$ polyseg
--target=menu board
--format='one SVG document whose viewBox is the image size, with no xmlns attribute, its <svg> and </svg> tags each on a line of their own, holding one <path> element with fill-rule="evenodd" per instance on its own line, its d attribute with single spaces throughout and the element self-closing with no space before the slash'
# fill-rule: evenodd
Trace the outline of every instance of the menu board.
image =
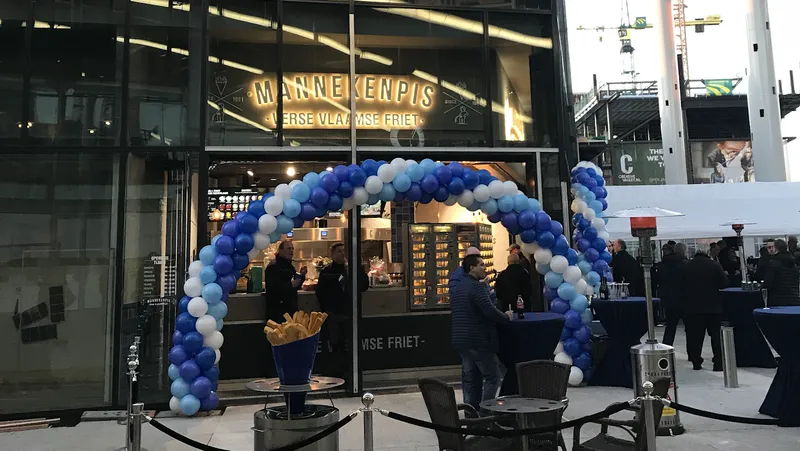
<svg viewBox="0 0 800 451">
<path fill-rule="evenodd" d="M 246 211 L 247 207 L 251 201 L 259 199 L 266 191 L 264 188 L 214 188 L 208 190 L 208 217 L 209 221 L 224 221 L 233 218 L 239 211 Z"/>
</svg>

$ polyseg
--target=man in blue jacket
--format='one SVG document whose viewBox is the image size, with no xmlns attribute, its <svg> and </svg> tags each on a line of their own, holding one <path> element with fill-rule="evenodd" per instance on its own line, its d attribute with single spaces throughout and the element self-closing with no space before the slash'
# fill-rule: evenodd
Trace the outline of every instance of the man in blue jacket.
<svg viewBox="0 0 800 451">
<path fill-rule="evenodd" d="M 498 350 L 497 323 L 510 321 L 513 313 L 499 311 L 490 299 L 486 285 L 480 281 L 486 277 L 486 269 L 483 261 L 478 255 L 469 255 L 464 259 L 462 267 L 466 276 L 451 290 L 452 345 L 462 358 L 462 379 L 464 402 L 478 409 L 480 402 L 495 398 L 500 387 L 502 377 L 499 362 L 496 355 Z"/>
</svg>

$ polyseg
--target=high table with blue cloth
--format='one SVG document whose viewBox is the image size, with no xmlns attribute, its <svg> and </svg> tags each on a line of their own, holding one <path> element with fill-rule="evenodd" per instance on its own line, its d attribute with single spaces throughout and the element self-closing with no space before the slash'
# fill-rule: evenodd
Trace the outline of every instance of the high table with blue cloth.
<svg viewBox="0 0 800 451">
<path fill-rule="evenodd" d="M 753 310 L 764 307 L 761 291 L 745 291 L 741 288 L 727 288 L 722 290 L 723 298 L 723 319 L 731 322 L 734 328 L 734 339 L 736 355 L 737 367 L 775 368 L 777 364 L 769 347 L 754 319 Z"/>
<path fill-rule="evenodd" d="M 605 355 L 595 369 L 594 375 L 589 381 L 589 385 L 598 386 L 609 386 L 633 388 L 631 355 L 630 348 L 641 343 L 640 338 L 647 333 L 648 326 L 646 301 L 645 297 L 630 297 L 625 299 L 602 300 L 596 299 L 592 301 L 591 306 L 595 313 L 594 318 L 600 321 L 607 333 L 609 341 Z M 653 304 L 659 303 L 661 299 L 653 298 Z"/>
<path fill-rule="evenodd" d="M 766 309 L 762 308 L 752 311 L 755 321 L 769 342 L 780 356 L 777 372 L 768 392 L 759 410 L 760 413 L 777 418 L 781 426 L 800 426 L 800 306 L 778 307 Z"/>
<path fill-rule="evenodd" d="M 526 312 L 523 320 L 515 318 L 509 323 L 498 324 L 499 351 L 497 356 L 506 369 L 506 374 L 503 381 L 500 394 L 503 396 L 517 394 L 518 390 L 516 370 L 516 364 L 533 360 L 549 360 L 553 358 L 553 353 L 559 341 L 565 321 L 564 315 L 551 312 Z"/>
</svg>

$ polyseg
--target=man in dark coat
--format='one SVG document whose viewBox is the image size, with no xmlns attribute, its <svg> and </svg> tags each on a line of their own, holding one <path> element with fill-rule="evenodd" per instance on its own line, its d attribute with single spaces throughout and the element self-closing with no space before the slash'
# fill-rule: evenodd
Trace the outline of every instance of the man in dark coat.
<svg viewBox="0 0 800 451">
<path fill-rule="evenodd" d="M 512 312 L 504 313 L 497 309 L 491 300 L 485 285 L 481 282 L 486 276 L 485 264 L 479 256 L 471 255 L 464 258 L 463 266 L 466 277 L 451 291 L 452 346 L 461 355 L 462 365 L 462 383 L 465 403 L 471 405 L 477 410 L 481 402 L 496 397 L 501 384 L 502 375 L 497 357 L 498 346 L 497 324 L 510 321 Z"/>
<path fill-rule="evenodd" d="M 794 256 L 789 252 L 787 244 L 784 240 L 780 239 L 775 241 L 776 254 L 771 257 L 767 265 L 765 281 L 765 286 L 768 290 L 768 304 L 770 307 L 777 306 L 795 306 L 800 305 L 800 270 L 796 265 Z"/>
<path fill-rule="evenodd" d="M 499 307 L 506 310 L 515 311 L 516 307 L 517 297 L 521 295 L 525 306 L 525 311 L 530 311 L 530 302 L 532 290 L 532 284 L 530 274 L 524 268 L 520 262 L 519 254 L 509 254 L 508 259 L 508 267 L 499 274 L 495 282 L 495 289 Z"/>
<path fill-rule="evenodd" d="M 666 325 L 662 342 L 668 345 L 673 345 L 678 323 L 683 316 L 685 291 L 685 284 L 686 246 L 682 243 L 678 243 L 671 247 L 665 246 L 671 251 L 663 256 L 659 276 L 660 281 L 659 290 L 659 296 L 665 312 Z"/>
<path fill-rule="evenodd" d="M 684 320 L 687 334 L 687 347 L 689 358 L 695 370 L 701 370 L 703 361 L 702 352 L 705 332 L 709 334 L 711 340 L 713 355 L 713 371 L 722 371 L 720 335 L 721 319 L 723 311 L 723 303 L 721 289 L 727 285 L 727 276 L 719 263 L 713 260 L 705 253 L 698 251 L 694 258 L 685 265 L 684 277 L 686 289 L 686 299 Z"/>
<path fill-rule="evenodd" d="M 268 265 L 265 271 L 265 294 L 267 305 L 267 318 L 280 323 L 284 321 L 283 314 L 293 315 L 298 309 L 298 291 L 304 282 L 307 271 L 305 265 L 298 273 L 292 263 L 294 248 L 292 241 L 286 240 L 280 243 L 276 255 L 275 261 Z"/>
<path fill-rule="evenodd" d="M 515 243 L 510 246 L 507 250 L 513 255 L 517 255 L 520 263 L 523 268 L 530 274 L 532 270 L 532 266 L 530 260 L 526 257 L 522 251 L 520 244 Z"/>
<path fill-rule="evenodd" d="M 629 284 L 630 296 L 644 296 L 643 277 L 643 271 L 641 266 L 637 260 L 627 252 L 627 245 L 623 240 L 619 239 L 614 242 L 614 248 L 615 252 L 610 265 L 613 269 L 613 277 L 614 281 L 620 283 L 624 282 Z"/>
</svg>

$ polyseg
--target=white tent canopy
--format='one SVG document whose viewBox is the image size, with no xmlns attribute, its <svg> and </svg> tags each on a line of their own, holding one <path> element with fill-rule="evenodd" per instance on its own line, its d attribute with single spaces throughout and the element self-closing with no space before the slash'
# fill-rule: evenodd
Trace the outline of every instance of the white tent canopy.
<svg viewBox="0 0 800 451">
<path fill-rule="evenodd" d="M 686 216 L 658 218 L 658 239 L 717 238 L 734 234 L 729 226 L 720 225 L 732 221 L 755 224 L 745 225 L 743 236 L 767 236 L 800 235 L 800 183 L 783 182 L 779 183 L 757 183 L 637 186 L 608 186 L 608 203 L 607 216 L 621 210 L 645 207 L 656 207 L 682 213 Z M 608 221 L 607 229 L 612 238 L 631 239 L 629 219 L 613 218 Z"/>
</svg>

